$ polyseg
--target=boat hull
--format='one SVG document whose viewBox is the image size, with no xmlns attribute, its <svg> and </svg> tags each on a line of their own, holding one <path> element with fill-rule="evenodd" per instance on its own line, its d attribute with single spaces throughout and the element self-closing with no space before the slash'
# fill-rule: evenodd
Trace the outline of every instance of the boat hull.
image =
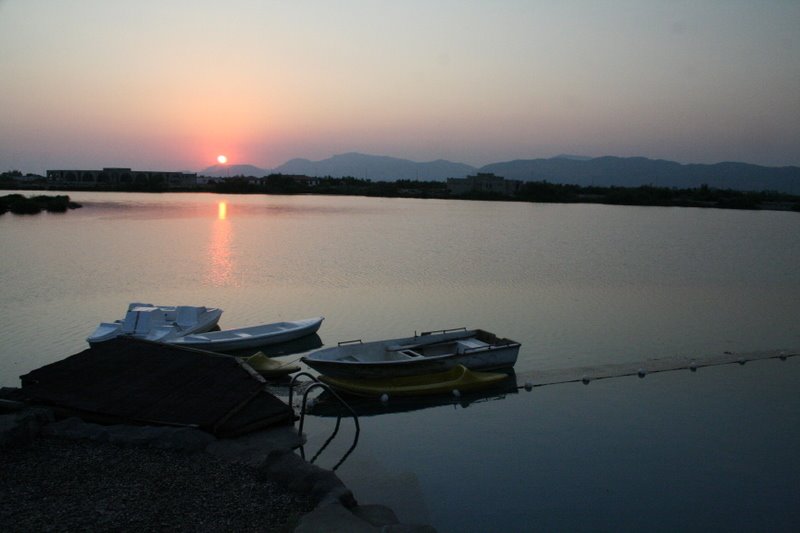
<svg viewBox="0 0 800 533">
<path fill-rule="evenodd" d="M 465 392 L 479 390 L 493 386 L 509 378 L 508 374 L 473 371 L 461 365 L 457 365 L 451 369 L 438 373 L 399 377 L 371 379 L 357 379 L 337 378 L 322 375 L 319 380 L 337 390 L 351 394 L 369 397 L 380 397 L 384 394 L 390 396 L 418 396 L 442 394 L 450 394 L 454 391 Z"/>
<path fill-rule="evenodd" d="M 212 351 L 236 351 L 289 342 L 317 332 L 324 318 L 319 316 L 315 318 L 240 328 L 188 335 L 174 339 L 166 340 L 168 344 Z"/>
<path fill-rule="evenodd" d="M 440 345 L 473 339 L 476 335 L 498 339 L 489 333 L 476 330 L 461 332 L 457 334 L 432 335 L 336 347 L 321 350 L 302 358 L 303 362 L 321 374 L 337 378 L 376 379 L 440 373 L 460 365 L 472 370 L 486 371 L 505 370 L 515 366 L 521 344 L 500 338 L 496 344 L 483 343 L 484 347 L 470 348 L 464 352 L 440 350 L 444 353 L 431 355 Z M 417 350 L 404 349 L 405 345 Z"/>
<path fill-rule="evenodd" d="M 281 362 L 268 357 L 261 352 L 257 353 L 244 359 L 244 363 L 251 367 L 254 371 L 267 378 L 277 378 L 286 376 L 301 370 L 301 366 L 293 364 Z"/>
<path fill-rule="evenodd" d="M 442 372 L 461 365 L 471 370 L 490 371 L 507 369 L 513 367 L 518 356 L 519 347 L 494 350 L 490 353 L 463 355 L 456 355 L 418 360 L 395 362 L 359 362 L 347 363 L 332 361 L 313 361 L 303 357 L 303 362 L 321 374 L 334 377 L 347 378 L 372 379 L 412 376 Z"/>
</svg>

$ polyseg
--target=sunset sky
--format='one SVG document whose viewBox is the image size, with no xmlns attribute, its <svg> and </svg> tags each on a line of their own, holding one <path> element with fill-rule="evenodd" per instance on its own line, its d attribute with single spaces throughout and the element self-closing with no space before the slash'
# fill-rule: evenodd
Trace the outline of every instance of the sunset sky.
<svg viewBox="0 0 800 533">
<path fill-rule="evenodd" d="M 231 164 L 247 163 L 270 169 L 296 156 L 317 160 L 350 151 L 427 161 L 440 158 L 477 165 L 560 154 L 642 156 L 688 162 L 742 161 L 773 166 L 800 165 L 800 2 L 795 0 L 589 1 L 431 1 L 231 1 L 0 0 L 0 169 L 42 173 L 47 169 L 122 166 L 143 170 L 198 170 L 217 163 L 217 155 L 226 154 Z"/>
</svg>

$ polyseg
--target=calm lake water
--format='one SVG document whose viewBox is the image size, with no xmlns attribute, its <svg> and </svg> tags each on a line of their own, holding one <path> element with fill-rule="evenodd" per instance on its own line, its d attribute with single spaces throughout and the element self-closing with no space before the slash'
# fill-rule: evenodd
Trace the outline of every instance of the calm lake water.
<svg viewBox="0 0 800 533">
<path fill-rule="evenodd" d="M 797 213 L 316 196 L 229 196 L 205 194 L 70 193 L 84 208 L 67 213 L 0 217 L 0 386 L 19 386 L 18 375 L 86 348 L 85 338 L 98 322 L 120 317 L 129 301 L 223 307 L 222 328 L 320 315 L 327 317 L 318 335 L 325 346 L 352 339 L 371 340 L 407 336 L 417 331 L 463 326 L 484 328 L 523 343 L 516 373 L 667 358 L 800 347 L 800 217 Z M 363 418 L 360 444 L 337 471 L 362 503 L 382 503 L 393 507 L 404 521 L 432 524 L 441 531 L 617 530 L 794 530 L 799 527 L 800 361 L 792 358 L 672 373 L 510 391 L 486 398 L 412 410 L 391 402 Z M 307 421 L 308 453 L 313 455 L 331 431 L 335 419 L 315 415 Z M 353 427 L 344 421 L 341 434 L 316 462 L 330 469 L 348 448 Z"/>
</svg>

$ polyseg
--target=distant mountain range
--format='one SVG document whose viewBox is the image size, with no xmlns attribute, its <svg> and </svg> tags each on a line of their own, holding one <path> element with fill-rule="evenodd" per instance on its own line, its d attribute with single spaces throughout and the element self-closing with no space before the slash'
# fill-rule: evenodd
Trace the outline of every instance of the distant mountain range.
<svg viewBox="0 0 800 533">
<path fill-rule="evenodd" d="M 321 161 L 312 161 L 305 159 L 292 159 L 274 170 L 286 174 L 302 174 L 314 176 L 349 176 L 377 181 L 394 181 L 400 179 L 421 180 L 425 181 L 442 180 L 448 177 L 462 177 L 475 172 L 474 167 L 466 164 L 440 160 L 428 162 L 418 162 L 385 156 L 375 156 L 356 153 L 339 154 Z"/>
<path fill-rule="evenodd" d="M 244 176 L 263 177 L 273 172 L 248 164 L 238 164 L 236 165 L 214 165 L 202 170 L 197 173 L 202 176 L 222 178 L 236 176 Z"/>
<path fill-rule="evenodd" d="M 428 162 L 416 162 L 404 159 L 355 153 L 346 153 L 322 160 L 293 159 L 274 169 L 263 169 L 250 165 L 215 165 L 199 172 L 200 176 L 225 177 L 239 175 L 261 177 L 272 173 L 340 177 L 346 176 L 377 181 L 394 181 L 399 179 L 440 181 L 450 177 L 459 178 L 479 172 L 490 172 L 508 179 L 527 181 L 545 181 L 562 184 L 633 187 L 647 185 L 661 187 L 694 188 L 704 184 L 716 188 L 758 191 L 769 190 L 800 195 L 800 167 L 768 167 L 743 163 L 688 164 L 637 157 L 623 158 L 610 156 L 593 158 L 571 155 L 562 155 L 547 159 L 516 160 L 491 164 L 478 168 L 466 164 L 440 160 Z"/>
<path fill-rule="evenodd" d="M 291 160 L 273 169 L 262 169 L 248 165 L 215 165 L 199 172 L 201 176 L 220 177 L 240 175 L 259 177 L 273 173 L 296 175 L 343 177 L 347 176 L 378 181 L 394 181 L 399 179 L 422 180 L 426 181 L 443 180 L 449 177 L 463 177 L 476 172 L 475 168 L 469 165 L 441 160 L 420 163 L 409 160 L 385 156 L 376 156 L 357 153 L 347 153 L 333 156 L 325 160 L 315 161 L 299 158 Z"/>
</svg>

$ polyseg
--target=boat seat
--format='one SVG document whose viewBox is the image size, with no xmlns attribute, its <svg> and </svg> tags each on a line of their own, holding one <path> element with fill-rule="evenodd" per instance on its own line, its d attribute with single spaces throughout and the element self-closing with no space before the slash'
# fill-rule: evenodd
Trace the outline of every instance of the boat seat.
<svg viewBox="0 0 800 533">
<path fill-rule="evenodd" d="M 389 351 L 399 351 L 405 348 L 403 347 L 405 346 L 396 344 L 394 345 L 390 345 L 386 346 L 386 350 Z"/>
<path fill-rule="evenodd" d="M 177 325 L 183 328 L 190 326 L 194 326 L 198 321 L 200 309 L 192 306 L 178 306 L 176 309 L 176 317 L 175 321 Z"/>
<path fill-rule="evenodd" d="M 469 350 L 473 350 L 481 348 L 485 348 L 490 346 L 489 344 L 474 338 L 470 338 L 468 339 L 462 339 L 457 342 L 457 349 L 458 353 L 464 353 Z"/>
<path fill-rule="evenodd" d="M 420 357 L 422 355 L 409 349 L 394 351 L 387 351 L 385 357 L 387 361 L 399 361 L 408 360 L 416 357 Z"/>
</svg>

